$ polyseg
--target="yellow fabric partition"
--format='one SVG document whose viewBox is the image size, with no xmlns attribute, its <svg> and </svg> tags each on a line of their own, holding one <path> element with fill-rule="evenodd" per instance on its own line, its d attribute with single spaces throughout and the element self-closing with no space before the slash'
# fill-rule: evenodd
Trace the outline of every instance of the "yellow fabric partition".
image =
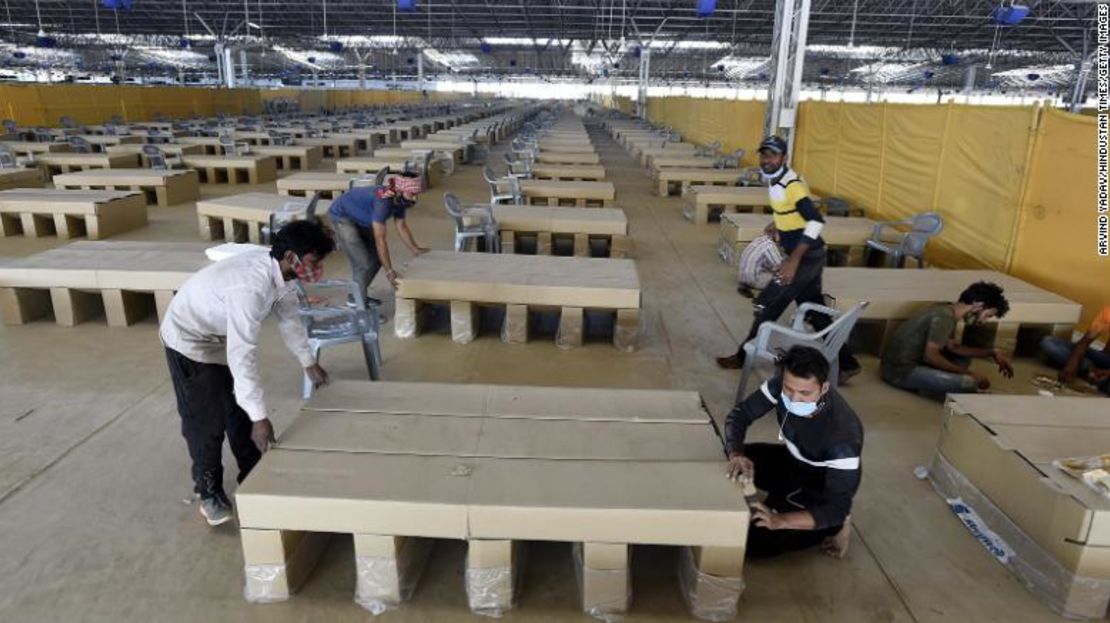
<svg viewBox="0 0 1110 623">
<path fill-rule="evenodd" d="M 1014 275 L 1082 303 L 1084 307 L 1083 326 L 1104 306 L 1110 303 L 1110 258 L 1097 255 L 1096 148 L 1096 118 L 1072 114 L 1050 109 L 1044 111 L 1036 136 L 1030 172 L 1013 249 L 1011 271 Z"/>
<path fill-rule="evenodd" d="M 704 145 L 719 140 L 722 144 L 722 151 L 729 152 L 742 147 L 745 151 L 743 163 L 747 165 L 756 164 L 755 148 L 760 143 L 765 106 L 763 102 L 701 99 L 685 97 L 669 97 L 665 98 L 648 98 L 648 118 L 654 123 L 672 127 L 683 135 L 684 140 Z"/>
<path fill-rule="evenodd" d="M 87 124 L 103 123 L 118 114 L 125 121 L 147 120 L 160 113 L 168 117 L 186 117 L 195 114 L 206 116 L 218 113 L 239 114 L 245 111 L 256 113 L 261 111 L 261 99 L 257 89 L 218 89 L 179 87 L 145 87 L 125 85 L 11 85 L 0 85 L 0 114 L 24 126 L 57 126 L 61 116 L 71 116 L 76 123 Z"/>
<path fill-rule="evenodd" d="M 1004 271 L 1015 231 L 1031 144 L 1038 117 L 1038 108 L 967 106 L 954 105 L 932 106 L 806 102 L 801 106 L 794 164 L 819 195 L 844 197 L 875 218 L 895 219 L 930 210 L 943 215 L 945 232 L 929 246 L 929 262 L 942 267 L 981 266 Z"/>
</svg>

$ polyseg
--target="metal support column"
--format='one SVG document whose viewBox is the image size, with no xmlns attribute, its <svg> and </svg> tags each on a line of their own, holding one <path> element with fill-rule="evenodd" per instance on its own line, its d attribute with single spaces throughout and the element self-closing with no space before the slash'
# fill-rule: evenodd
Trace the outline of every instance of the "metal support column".
<svg viewBox="0 0 1110 623">
<path fill-rule="evenodd" d="M 647 94 L 650 71 L 650 48 L 644 47 L 641 51 L 638 88 L 637 105 L 637 115 L 642 119 L 647 119 Z"/>
<path fill-rule="evenodd" d="M 777 0 L 775 26 L 773 37 L 767 111 L 765 119 L 765 135 L 776 134 L 785 139 L 793 152 L 794 133 L 800 96 L 803 65 L 811 4 L 811 0 Z"/>
<path fill-rule="evenodd" d="M 232 55 L 233 51 L 231 48 L 225 47 L 223 50 L 222 60 L 224 65 L 223 73 L 225 81 L 225 85 L 229 88 L 234 88 L 236 85 L 236 80 L 234 64 Z"/>
<path fill-rule="evenodd" d="M 424 67 L 423 63 L 423 51 L 417 54 L 417 60 L 418 86 L 419 89 L 422 93 L 425 89 Z"/>
<path fill-rule="evenodd" d="M 1070 112 L 1078 114 L 1082 108 L 1085 98 L 1086 89 L 1089 77 L 1093 68 L 1094 62 L 1094 53 L 1091 53 L 1075 65 L 1075 75 L 1069 108 Z"/>
<path fill-rule="evenodd" d="M 239 50 L 239 59 L 241 71 L 241 83 L 245 85 L 249 84 L 248 67 L 247 52 L 245 48 Z"/>
</svg>

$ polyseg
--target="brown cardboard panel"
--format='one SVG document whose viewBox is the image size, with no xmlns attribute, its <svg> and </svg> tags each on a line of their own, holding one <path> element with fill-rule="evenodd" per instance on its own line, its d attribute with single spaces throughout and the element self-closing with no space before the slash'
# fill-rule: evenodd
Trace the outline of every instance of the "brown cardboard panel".
<svg viewBox="0 0 1110 623">
<path fill-rule="evenodd" d="M 535 420 L 487 418 L 484 423 L 478 446 L 478 455 L 491 457 L 590 460 L 689 461 L 724 461 L 722 445 L 714 430 L 707 422 L 703 426 L 663 423 L 599 422 L 564 420 Z"/>
<path fill-rule="evenodd" d="M 547 197 L 553 196 L 605 200 L 613 200 L 615 196 L 615 186 L 610 182 L 579 181 L 539 180 L 523 179 L 521 183 L 521 191 L 526 197 L 530 196 Z"/>
<path fill-rule="evenodd" d="M 735 169 L 679 168 L 675 167 L 670 167 L 655 170 L 655 179 L 671 181 L 692 180 L 702 182 L 717 182 L 736 183 L 739 178 L 739 172 Z"/>
<path fill-rule="evenodd" d="M 625 543 L 614 544 L 610 543 L 588 542 L 582 544 L 582 550 L 583 564 L 585 568 L 599 570 L 626 570 L 629 564 L 630 554 L 630 546 Z"/>
<path fill-rule="evenodd" d="M 0 262 L 0 285 L 7 287 L 33 287 L 110 288 L 128 290 L 173 290 L 180 286 L 188 276 L 210 263 L 204 255 L 204 249 L 210 245 L 202 243 L 168 243 L 93 241 L 81 241 L 26 257 Z"/>
<path fill-rule="evenodd" d="M 572 419 L 601 421 L 668 422 L 702 424 L 708 422 L 709 417 L 698 394 L 690 391 L 589 388 L 532 387 L 494 385 L 489 387 L 488 410 L 489 415 L 524 417 L 536 419 Z"/>
<path fill-rule="evenodd" d="M 847 268 L 838 267 L 827 269 L 824 274 L 824 290 L 836 298 L 836 306 L 841 309 L 850 308 L 860 301 L 871 301 L 870 305 L 864 313 L 864 318 L 898 319 L 907 318 L 924 307 L 933 303 L 954 301 L 967 286 L 977 281 L 992 281 L 1003 287 L 1011 308 L 1005 319 L 1009 323 L 1023 323 L 1073 324 L 1078 321 L 1081 308 L 1079 304 L 1006 274 L 985 270 L 892 270 L 871 268 Z"/>
<path fill-rule="evenodd" d="M 1046 476 L 1045 466 L 1039 467 L 1030 462 L 1018 452 L 1001 446 L 997 437 L 971 416 L 950 413 L 946 418 L 938 451 L 977 488 L 1020 527 L 1032 539 L 1073 572 L 1094 577 L 1110 577 L 1110 540 L 1106 540 L 1103 519 L 1098 521 L 1098 531 L 1092 532 L 1096 515 L 1104 515 L 1105 511 L 1095 513 L 1073 494 L 1075 487 L 1083 487 L 1079 482 L 1067 483 Z"/>
<path fill-rule="evenodd" d="M 397 293 L 399 297 L 426 300 L 467 300 L 476 302 L 597 308 L 638 308 L 640 304 L 640 284 L 633 260 L 500 254 L 460 253 L 433 251 L 412 259 L 404 271 Z"/>
<path fill-rule="evenodd" d="M 659 462 L 481 459 L 476 462 L 469 511 L 471 537 L 534 540 L 619 542 L 670 545 L 711 545 L 740 548 L 745 543 L 749 514 L 745 500 L 722 474 L 719 462 Z"/>
<path fill-rule="evenodd" d="M 985 394 L 954 394 L 949 396 L 947 408 L 958 413 L 973 414 L 980 422 L 990 425 L 998 424 L 1088 428 L 1101 429 L 1110 429 L 1110 419 L 1107 415 L 1107 402 L 1098 398 L 1078 397 Z"/>
<path fill-rule="evenodd" d="M 280 435 L 279 447 L 289 450 L 308 450 L 472 457 L 479 453 L 479 438 L 483 425 L 483 419 L 473 417 L 431 416 L 408 414 L 396 415 L 373 413 L 316 412 L 306 411 L 299 414 L 292 424 Z"/>
<path fill-rule="evenodd" d="M 502 229 L 521 232 L 582 233 L 597 235 L 619 235 L 628 233 L 628 225 L 627 218 L 623 210 L 615 208 L 563 207 L 495 205 L 492 209 L 496 220 Z"/>
<path fill-rule="evenodd" d="M 254 221 L 268 221 L 271 213 L 283 209 L 286 204 L 294 204 L 305 208 L 310 200 L 309 198 L 257 192 L 244 193 L 210 199 L 197 202 L 197 214 L 212 216 Z M 330 200 L 320 200 L 317 204 L 317 214 L 324 214 L 330 205 Z"/>
<path fill-rule="evenodd" d="M 751 206 L 764 206 L 771 205 L 766 187 L 724 187 L 708 185 L 691 185 L 687 191 L 697 203 Z"/>
<path fill-rule="evenodd" d="M 822 238 L 830 245 L 864 245 L 869 238 L 876 222 L 868 218 L 856 217 L 839 217 L 828 219 L 821 233 Z M 726 213 L 721 216 L 722 228 L 727 222 L 734 227 L 735 235 L 733 242 L 747 243 L 763 233 L 764 229 L 771 222 L 772 216 L 768 214 Z"/>
<path fill-rule="evenodd" d="M 276 448 L 269 451 L 235 494 L 240 527 L 465 539 L 468 535 L 466 499 L 471 483 L 470 462 L 451 457 L 430 457 L 360 453 L 299 451 Z"/>
<path fill-rule="evenodd" d="M 382 381 L 377 382 L 337 380 L 317 390 L 303 408 L 307 411 L 340 411 L 435 415 L 480 416 L 486 413 L 486 402 L 491 386 L 475 384 L 425 383 L 413 383 Z"/>
<path fill-rule="evenodd" d="M 709 417 L 697 393 L 688 391 L 592 388 L 571 388 L 503 385 L 348 381 L 338 380 L 317 391 L 304 407 L 305 411 L 337 411 L 433 415 L 479 416 L 534 419 L 649 422 L 668 422 L 700 425 L 709 422 Z"/>
<path fill-rule="evenodd" d="M 53 178 L 56 185 L 70 185 L 74 186 L 83 185 L 165 185 L 168 178 L 191 175 L 190 171 L 186 170 L 121 169 L 105 169 L 100 170 L 88 170 L 58 175 Z"/>
<path fill-rule="evenodd" d="M 31 212 L 38 214 L 60 214 L 87 215 L 100 213 L 103 205 L 137 195 L 140 193 L 125 191 L 103 190 L 23 189 L 0 191 L 0 212 L 15 213 Z"/>
</svg>

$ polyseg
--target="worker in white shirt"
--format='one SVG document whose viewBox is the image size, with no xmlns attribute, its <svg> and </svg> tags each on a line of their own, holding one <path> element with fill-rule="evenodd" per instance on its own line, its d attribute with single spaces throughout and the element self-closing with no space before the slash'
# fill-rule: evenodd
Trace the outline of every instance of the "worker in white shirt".
<svg viewBox="0 0 1110 623">
<path fill-rule="evenodd" d="M 274 235 L 271 248 L 248 251 L 210 265 L 190 277 L 173 298 L 159 329 L 182 422 L 182 431 L 191 459 L 195 491 L 201 499 L 200 513 L 213 527 L 231 519 L 231 504 L 223 489 L 222 447 L 225 433 L 239 467 L 238 482 L 242 482 L 274 440 L 273 427 L 267 417 L 258 362 L 258 342 L 263 321 L 273 314 L 278 320 L 282 339 L 317 387 L 329 379 L 310 351 L 306 331 L 298 316 L 294 279 L 312 283 L 322 277 L 323 259 L 335 249 L 334 241 L 319 224 L 299 220 L 282 228 Z"/>
</svg>

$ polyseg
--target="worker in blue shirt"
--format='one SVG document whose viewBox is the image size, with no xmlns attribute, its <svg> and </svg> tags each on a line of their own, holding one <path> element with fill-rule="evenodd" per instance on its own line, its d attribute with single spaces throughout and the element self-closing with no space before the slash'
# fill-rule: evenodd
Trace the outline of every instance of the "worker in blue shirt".
<svg viewBox="0 0 1110 623">
<path fill-rule="evenodd" d="M 420 255 L 430 250 L 417 244 L 405 218 L 407 208 L 414 204 L 417 196 L 423 191 L 422 179 L 415 176 L 399 175 L 390 178 L 385 185 L 353 188 L 347 191 L 330 205 L 329 214 L 339 247 L 346 253 L 350 264 L 353 280 L 361 287 L 364 294 L 379 270 L 384 267 L 390 285 L 396 288 L 398 275 L 393 266 L 388 246 L 386 222 L 392 218 L 402 241 L 414 255 Z M 381 304 L 378 300 L 367 298 L 373 304 Z"/>
</svg>

